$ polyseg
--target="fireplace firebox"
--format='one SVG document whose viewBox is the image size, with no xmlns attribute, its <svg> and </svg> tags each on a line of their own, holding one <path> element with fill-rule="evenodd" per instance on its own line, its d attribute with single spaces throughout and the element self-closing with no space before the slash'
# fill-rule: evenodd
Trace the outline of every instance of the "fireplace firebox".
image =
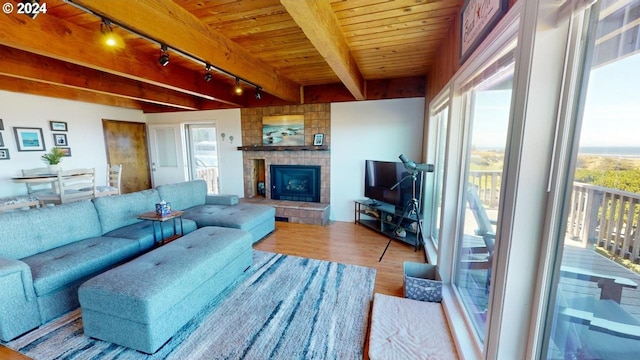
<svg viewBox="0 0 640 360">
<path fill-rule="evenodd" d="M 271 199 L 276 200 L 284 200 L 308 202 L 320 202 L 320 190 L 321 184 L 320 177 L 321 175 L 320 166 L 292 165 L 270 165 Z"/>
</svg>

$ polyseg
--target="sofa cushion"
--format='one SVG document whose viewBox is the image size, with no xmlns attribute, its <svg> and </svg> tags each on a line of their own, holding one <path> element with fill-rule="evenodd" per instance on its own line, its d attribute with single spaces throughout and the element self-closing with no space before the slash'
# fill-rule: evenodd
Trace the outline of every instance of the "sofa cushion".
<svg viewBox="0 0 640 360">
<path fill-rule="evenodd" d="M 206 197 L 205 204 L 210 205 L 234 205 L 238 204 L 239 200 L 238 196 L 237 195 L 215 194 L 208 194 Z"/>
<path fill-rule="evenodd" d="M 175 210 L 184 210 L 196 206 L 205 204 L 207 193 L 207 188 L 205 180 L 194 180 L 171 184 L 158 186 L 157 188 L 160 198 L 165 201 L 171 203 L 171 208 Z"/>
<path fill-rule="evenodd" d="M 84 239 L 101 235 L 100 222 L 95 208 L 90 201 L 79 201 L 58 206 L 37 208 L 26 211 L 4 213 L 0 215 L 0 232 L 3 236 L 0 242 L 0 257 L 20 259 Z"/>
<path fill-rule="evenodd" d="M 129 239 L 106 237 L 95 237 L 76 242 L 22 259 L 31 269 L 35 291 L 38 296 L 42 296 L 64 287 L 74 282 L 98 273 L 134 256 L 140 252 L 138 242 Z"/>
<path fill-rule="evenodd" d="M 92 200 L 97 211 L 102 227 L 102 235 L 119 228 L 140 222 L 137 216 L 143 213 L 155 210 L 155 204 L 160 202 L 160 197 L 157 190 L 151 189 L 121 195 L 117 195 L 98 197 Z"/>
<path fill-rule="evenodd" d="M 267 205 L 255 204 L 241 203 L 233 206 L 213 205 L 203 205 L 190 208 L 186 210 L 183 217 L 195 221 L 199 227 L 210 226 L 216 226 L 236 228 L 248 231 L 266 221 L 272 221 L 275 217 L 275 208 Z"/>
</svg>

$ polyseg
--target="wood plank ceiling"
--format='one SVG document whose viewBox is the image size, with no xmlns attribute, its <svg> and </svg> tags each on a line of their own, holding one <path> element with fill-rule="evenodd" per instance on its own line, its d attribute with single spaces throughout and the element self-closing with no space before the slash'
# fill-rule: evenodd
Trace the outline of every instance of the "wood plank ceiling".
<svg viewBox="0 0 640 360">
<path fill-rule="evenodd" d="M 425 77 L 433 63 L 444 40 L 454 25 L 464 0 L 137 0 L 46 0 L 47 12 L 32 18 L 14 13 L 0 16 L 0 89 L 141 109 L 147 112 L 227 108 L 417 96 L 424 96 Z M 100 42 L 102 18 L 108 19 L 114 32 L 122 37 L 124 45 L 112 50 Z M 171 61 L 166 67 L 159 65 L 160 44 L 166 44 Z M 213 71 L 210 83 L 204 80 L 206 62 L 225 72 Z M 244 95 L 234 95 L 235 77 L 240 77 Z M 262 89 L 260 101 L 255 96 L 256 86 Z"/>
</svg>

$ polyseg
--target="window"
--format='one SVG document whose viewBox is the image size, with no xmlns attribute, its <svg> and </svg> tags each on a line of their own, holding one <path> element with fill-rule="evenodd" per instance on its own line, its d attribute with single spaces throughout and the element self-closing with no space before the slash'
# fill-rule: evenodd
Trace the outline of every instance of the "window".
<svg viewBox="0 0 640 360">
<path fill-rule="evenodd" d="M 479 340 L 484 341 L 487 321 L 492 274 L 494 246 L 499 239 L 496 235 L 497 216 L 500 202 L 500 182 L 504 165 L 514 73 L 514 54 L 512 46 L 510 51 L 494 60 L 463 86 L 463 99 L 466 110 L 465 124 L 466 128 L 463 145 L 462 173 L 465 174 L 458 185 L 461 201 L 458 225 L 459 233 L 455 255 L 457 267 L 454 271 L 453 284 Z"/>
<path fill-rule="evenodd" d="M 553 301 L 548 314 L 545 353 L 546 359 L 636 359 L 640 353 L 640 232 L 638 231 L 640 206 L 640 126 L 638 94 L 640 94 L 640 0 L 601 0 L 590 10 L 584 66 L 575 119 L 575 129 L 572 160 L 565 190 L 563 216 L 558 219 L 563 230 L 556 251 L 557 263 L 552 294 Z"/>
</svg>

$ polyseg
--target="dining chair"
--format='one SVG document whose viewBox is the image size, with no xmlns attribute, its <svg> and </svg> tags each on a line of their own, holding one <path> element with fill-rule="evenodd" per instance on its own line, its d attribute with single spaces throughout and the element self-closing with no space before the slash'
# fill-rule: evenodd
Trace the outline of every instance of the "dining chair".
<svg viewBox="0 0 640 360">
<path fill-rule="evenodd" d="M 32 208 L 39 207 L 40 203 L 38 197 L 34 195 L 14 195 L 16 196 L 0 197 L 0 213 L 7 211 L 19 210 Z"/>
<path fill-rule="evenodd" d="M 96 195 L 95 169 L 90 168 L 85 169 L 63 170 L 58 171 L 57 176 L 56 188 L 53 192 L 45 194 L 38 194 L 39 201 L 46 203 L 62 204 L 76 201 L 93 199 Z"/>
<path fill-rule="evenodd" d="M 106 196 L 111 195 L 120 195 L 121 191 L 122 164 L 117 165 L 107 165 L 107 184 L 105 185 L 96 186 L 96 197 Z"/>
</svg>

